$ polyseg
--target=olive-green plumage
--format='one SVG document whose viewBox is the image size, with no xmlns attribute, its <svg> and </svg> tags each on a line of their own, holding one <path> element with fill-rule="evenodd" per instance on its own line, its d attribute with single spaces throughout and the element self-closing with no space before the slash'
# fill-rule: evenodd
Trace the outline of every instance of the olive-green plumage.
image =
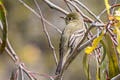
<svg viewBox="0 0 120 80">
<path fill-rule="evenodd" d="M 72 52 L 78 44 L 83 38 L 85 31 L 85 29 L 83 19 L 81 15 L 77 12 L 73 12 L 69 14 L 68 14 L 65 19 L 66 25 L 66 26 L 63 31 L 61 37 L 59 49 L 60 56 L 59 54 L 60 58 L 56 71 L 56 74 L 60 74 L 62 68 L 67 59 L 71 54 Z"/>
</svg>

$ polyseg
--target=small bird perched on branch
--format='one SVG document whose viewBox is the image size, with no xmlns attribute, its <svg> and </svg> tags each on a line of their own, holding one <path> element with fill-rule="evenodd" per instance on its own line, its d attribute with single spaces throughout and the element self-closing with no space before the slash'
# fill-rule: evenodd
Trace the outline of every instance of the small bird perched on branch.
<svg viewBox="0 0 120 80">
<path fill-rule="evenodd" d="M 60 58 L 56 71 L 56 75 L 59 75 L 60 74 L 63 67 L 66 61 L 69 57 L 71 54 L 75 54 L 71 52 L 73 52 L 74 51 L 78 44 L 83 38 L 86 30 L 84 24 L 82 16 L 77 12 L 73 12 L 69 14 L 65 17 L 67 18 L 64 18 L 66 23 L 66 26 L 63 31 L 61 37 L 59 49 L 59 54 L 60 52 L 59 56 Z"/>
</svg>

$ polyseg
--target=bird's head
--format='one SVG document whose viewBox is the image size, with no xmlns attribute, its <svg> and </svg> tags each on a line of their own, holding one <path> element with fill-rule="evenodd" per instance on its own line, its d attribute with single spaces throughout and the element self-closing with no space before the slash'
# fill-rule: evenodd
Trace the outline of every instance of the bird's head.
<svg viewBox="0 0 120 80">
<path fill-rule="evenodd" d="M 74 21 L 81 19 L 81 17 L 79 13 L 77 12 L 73 12 L 69 14 L 68 14 L 65 19 L 66 24 L 67 24 Z"/>
</svg>

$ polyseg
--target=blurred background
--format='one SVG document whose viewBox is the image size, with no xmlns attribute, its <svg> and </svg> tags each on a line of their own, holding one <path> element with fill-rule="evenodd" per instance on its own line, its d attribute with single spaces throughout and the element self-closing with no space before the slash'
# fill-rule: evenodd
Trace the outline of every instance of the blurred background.
<svg viewBox="0 0 120 80">
<path fill-rule="evenodd" d="M 43 30 L 40 19 L 37 17 L 30 11 L 26 8 L 17 0 L 3 0 L 4 3 L 7 10 L 7 15 L 9 27 L 9 39 L 12 46 L 15 51 L 19 57 L 21 61 L 25 63 L 29 70 L 43 74 L 47 74 L 53 76 L 56 68 L 55 62 L 53 57 L 51 49 L 49 47 L 47 39 L 43 31 Z M 66 72 L 64 72 L 68 74 L 65 74 L 64 80 L 87 80 L 85 73 L 83 69 L 82 61 L 84 52 L 80 54 L 70 66 Z M 65 23 L 60 17 L 65 15 L 57 11 L 52 9 L 46 4 L 41 0 L 38 0 L 40 8 L 41 8 L 44 18 L 51 22 L 53 24 L 61 30 L 63 30 Z M 17 69 L 17 68 L 9 56 L 5 53 L 4 54 L 0 54 L 0 80 L 9 80 L 11 75 L 11 72 Z M 92 11 L 97 15 L 105 8 L 104 1 L 105 0 L 79 0 L 84 4 Z M 55 48 L 57 54 L 58 56 L 59 44 L 60 34 L 55 30 L 48 25 L 47 24 L 47 29 L 51 38 L 51 40 Z M 69 11 L 65 3 L 64 4 L 64 0 L 49 0 L 55 3 L 57 5 L 68 11 Z M 93 80 L 95 80 L 96 72 L 95 68 L 96 64 L 94 62 L 94 58 L 92 58 L 91 61 L 91 66 L 92 70 L 91 70 L 93 78 Z M 33 2 L 33 0 L 24 0 L 27 4 L 35 10 L 37 11 Z M 39 77 L 39 80 L 49 80 L 43 77 Z M 89 16 L 89 14 L 87 14 L 85 10 L 82 9 L 83 12 Z M 105 21 L 105 16 L 101 19 Z"/>
</svg>

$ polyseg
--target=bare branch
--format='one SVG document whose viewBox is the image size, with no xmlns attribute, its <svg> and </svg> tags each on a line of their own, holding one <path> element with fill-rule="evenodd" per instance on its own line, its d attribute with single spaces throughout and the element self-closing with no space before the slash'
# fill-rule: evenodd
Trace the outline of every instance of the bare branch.
<svg viewBox="0 0 120 80">
<path fill-rule="evenodd" d="M 66 15 L 70 13 L 60 7 L 51 2 L 49 1 L 51 0 L 43 0 L 49 7 L 56 10 L 61 12 Z"/>
<path fill-rule="evenodd" d="M 117 4 L 117 0 L 114 2 L 116 3 L 112 5 L 110 9 L 113 9 L 112 14 L 113 16 L 114 9 L 113 8 L 120 6 L 120 4 Z M 107 10 L 106 7 L 105 9 L 101 11 L 101 13 L 96 17 L 100 18 Z"/>
<path fill-rule="evenodd" d="M 119 0 L 114 0 L 112 1 L 112 5 L 118 4 L 117 3 L 117 1 Z M 111 13 L 113 16 L 114 10 L 114 8 L 111 9 Z"/>
<path fill-rule="evenodd" d="M 90 22 L 94 22 L 94 20 L 93 20 L 89 17 L 84 14 L 78 7 L 77 5 L 69 0 L 66 1 L 73 6 L 82 16 L 90 21 Z"/>
<path fill-rule="evenodd" d="M 7 41 L 7 45 L 6 50 L 8 54 L 12 59 L 15 63 L 19 62 L 19 57 L 17 56 L 10 43 L 8 39 Z"/>
<path fill-rule="evenodd" d="M 31 80 L 35 80 L 29 73 L 26 69 L 21 66 L 20 67 L 26 74 L 29 78 Z"/>
<path fill-rule="evenodd" d="M 119 80 L 120 78 L 120 74 L 117 75 L 110 80 Z"/>
<path fill-rule="evenodd" d="M 37 75 L 43 77 L 45 77 L 49 79 L 53 78 L 53 80 L 55 76 L 50 76 L 45 74 L 41 74 L 36 72 L 30 72 L 30 74 Z"/>
<path fill-rule="evenodd" d="M 70 11 L 72 12 L 72 10 L 70 6 L 69 5 L 66 0 L 64 0 L 65 3 Z"/>
<path fill-rule="evenodd" d="M 83 8 L 91 15 L 97 20 L 102 23 L 103 23 L 95 14 L 82 3 L 78 0 L 70 0 L 76 2 L 78 4 Z"/>
<path fill-rule="evenodd" d="M 48 32 L 45 24 L 43 20 L 43 16 L 40 8 L 36 0 L 34 0 L 34 2 L 36 6 L 39 11 L 39 15 L 41 16 L 41 20 L 43 27 L 44 33 L 45 33 L 50 47 L 53 53 L 54 59 L 56 63 L 57 66 L 58 62 L 56 54 L 55 49 L 51 41 L 51 39 Z"/>
<path fill-rule="evenodd" d="M 25 72 L 30 79 L 31 80 L 35 80 L 33 75 L 32 77 L 23 66 L 24 65 L 20 63 L 19 58 L 16 54 L 16 53 L 13 49 L 8 39 L 7 39 L 6 43 L 7 42 L 5 49 L 6 53 L 7 51 L 8 57 L 9 55 L 14 62 L 17 67 L 18 65 L 19 70 L 18 68 L 15 78 L 15 80 L 18 80 L 18 76 L 19 72 L 18 74 L 19 71 L 21 74 L 21 76 L 22 78 L 20 79 L 25 80 L 23 78 L 24 78 L 23 75 L 23 70 Z M 1 45 L 2 41 L 0 38 L 0 43 Z M 0 27 L 3 32 L 3 29 L 0 25 Z"/>
<path fill-rule="evenodd" d="M 19 70 L 17 69 L 15 73 L 15 75 L 14 80 L 18 80 L 18 76 L 19 78 L 18 74 L 19 76 Z"/>
<path fill-rule="evenodd" d="M 99 18 L 105 13 L 107 9 L 105 7 L 105 9 L 101 11 L 97 17 Z"/>
<path fill-rule="evenodd" d="M 21 68 L 22 71 L 23 69 L 26 74 L 27 74 L 27 75 L 30 79 L 31 80 L 35 80 L 31 78 L 33 77 L 27 72 L 26 73 L 25 70 L 26 71 L 25 68 L 23 68 L 21 63 L 19 61 L 19 57 L 18 57 L 13 49 L 10 44 L 8 40 L 7 41 L 7 47 L 5 49 L 8 54 L 12 59 L 16 65 L 17 66 L 20 68 Z M 2 42 L 0 39 L 0 44 Z M 18 77 L 18 72 L 17 75 Z M 17 80 L 17 77 L 16 78 Z"/>
<path fill-rule="evenodd" d="M 19 66 L 19 68 L 20 76 L 21 80 L 24 80 L 23 71 Z"/>
<path fill-rule="evenodd" d="M 30 7 L 24 2 L 21 0 L 17 0 L 21 3 L 34 14 L 39 18 L 41 19 L 41 17 L 35 10 Z M 43 18 L 44 21 L 57 31 L 61 34 L 63 32 L 59 29 L 54 25 L 45 19 Z"/>
<path fill-rule="evenodd" d="M 115 45 L 116 47 L 118 44 L 118 43 L 113 32 L 113 30 L 112 32 L 109 28 L 108 31 L 111 36 L 111 38 L 113 42 Z"/>
</svg>

